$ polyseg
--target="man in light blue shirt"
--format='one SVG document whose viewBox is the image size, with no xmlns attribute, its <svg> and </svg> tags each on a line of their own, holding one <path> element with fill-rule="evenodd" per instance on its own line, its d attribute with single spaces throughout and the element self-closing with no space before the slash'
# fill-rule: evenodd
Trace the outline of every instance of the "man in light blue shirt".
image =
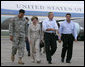
<svg viewBox="0 0 85 67">
<path fill-rule="evenodd" d="M 59 43 L 61 39 L 63 41 L 63 46 L 61 56 L 62 60 L 61 58 L 61 62 L 64 62 L 64 60 L 66 52 L 67 50 L 67 54 L 66 63 L 70 63 L 70 61 L 72 57 L 73 41 L 75 39 L 76 42 L 77 40 L 77 31 L 75 25 L 75 23 L 71 21 L 71 14 L 69 13 L 66 14 L 66 19 L 60 26 L 59 34 L 60 33 L 61 34 L 61 38 L 58 39 L 60 39 L 59 41 Z"/>
<path fill-rule="evenodd" d="M 58 27 L 56 22 L 53 18 L 54 16 L 53 12 L 49 12 L 48 15 L 48 19 L 44 20 L 42 24 L 42 26 L 44 33 L 44 38 L 45 42 L 44 40 L 45 44 L 46 56 L 46 57 L 49 64 L 52 64 L 51 61 L 52 60 L 51 55 L 52 57 L 55 52 L 57 48 L 56 37 L 56 32 L 57 32 L 59 36 L 58 30 Z"/>
<path fill-rule="evenodd" d="M 75 22 L 69 21 L 71 22 L 67 22 L 67 20 L 66 20 L 61 24 L 60 29 L 60 34 L 73 34 L 74 38 L 75 36 L 75 41 L 77 38 L 77 31 L 75 26 Z"/>
<path fill-rule="evenodd" d="M 49 18 L 43 21 L 43 31 L 49 33 L 57 33 L 55 32 L 59 29 L 58 28 L 56 21 L 54 19 L 50 20 Z M 49 30 L 49 31 L 48 32 L 48 30 Z"/>
</svg>

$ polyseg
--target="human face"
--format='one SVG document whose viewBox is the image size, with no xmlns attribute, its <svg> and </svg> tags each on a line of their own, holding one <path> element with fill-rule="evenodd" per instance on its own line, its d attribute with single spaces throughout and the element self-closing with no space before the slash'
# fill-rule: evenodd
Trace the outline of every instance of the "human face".
<svg viewBox="0 0 85 67">
<path fill-rule="evenodd" d="M 37 19 L 32 19 L 34 20 L 31 22 L 36 23 L 39 21 Z"/>
<path fill-rule="evenodd" d="M 71 20 L 71 16 L 70 15 L 66 15 L 66 20 L 69 21 Z"/>
<path fill-rule="evenodd" d="M 26 19 L 27 22 L 30 22 L 28 21 L 30 20 Z"/>
<path fill-rule="evenodd" d="M 19 15 L 19 18 L 23 18 L 24 17 L 24 13 L 19 13 L 18 17 Z"/>
<path fill-rule="evenodd" d="M 51 12 L 48 16 L 49 19 L 52 20 L 54 16 L 53 12 L 52 14 Z"/>
</svg>

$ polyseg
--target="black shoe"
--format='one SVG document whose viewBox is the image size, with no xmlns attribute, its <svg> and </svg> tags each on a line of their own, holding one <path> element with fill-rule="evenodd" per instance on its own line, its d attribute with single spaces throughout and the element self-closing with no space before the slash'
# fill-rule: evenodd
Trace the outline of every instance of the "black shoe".
<svg viewBox="0 0 85 67">
<path fill-rule="evenodd" d="M 61 62 L 64 63 L 64 59 L 61 59 Z"/>
<path fill-rule="evenodd" d="M 66 63 L 70 63 L 70 61 L 66 61 Z"/>
<path fill-rule="evenodd" d="M 48 64 L 52 64 L 52 62 L 50 61 L 48 61 Z"/>
<path fill-rule="evenodd" d="M 30 56 L 30 54 L 27 55 Z"/>
<path fill-rule="evenodd" d="M 30 56 L 30 52 L 28 52 L 28 56 Z"/>
<path fill-rule="evenodd" d="M 37 61 L 37 63 L 41 63 L 41 59 L 40 61 Z"/>
</svg>

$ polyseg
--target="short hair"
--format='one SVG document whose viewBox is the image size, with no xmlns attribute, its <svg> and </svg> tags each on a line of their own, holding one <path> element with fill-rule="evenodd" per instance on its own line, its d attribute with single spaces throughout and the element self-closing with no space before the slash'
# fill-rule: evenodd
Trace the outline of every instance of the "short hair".
<svg viewBox="0 0 85 67">
<path fill-rule="evenodd" d="M 27 17 L 24 18 L 27 20 L 29 20 L 29 18 Z"/>
<path fill-rule="evenodd" d="M 21 9 L 20 8 L 19 13 L 25 13 L 25 10 Z"/>
<path fill-rule="evenodd" d="M 35 20 L 34 19 L 38 20 L 38 17 L 34 16 L 31 18 L 31 21 Z"/>
<path fill-rule="evenodd" d="M 71 15 L 70 13 L 67 13 L 66 16 L 68 15 L 72 16 Z"/>
<path fill-rule="evenodd" d="M 54 12 L 48 12 L 48 16 L 52 13 Z"/>
</svg>

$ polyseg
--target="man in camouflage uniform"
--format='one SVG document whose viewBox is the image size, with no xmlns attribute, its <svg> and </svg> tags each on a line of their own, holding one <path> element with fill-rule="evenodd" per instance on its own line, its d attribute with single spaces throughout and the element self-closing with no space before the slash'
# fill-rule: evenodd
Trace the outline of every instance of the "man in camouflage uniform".
<svg viewBox="0 0 85 67">
<path fill-rule="evenodd" d="M 22 56 L 23 58 L 24 54 L 25 40 L 27 39 L 27 23 L 25 17 L 24 19 L 24 15 L 25 11 L 22 9 L 19 10 L 19 15 L 11 19 L 12 22 L 10 22 L 9 27 L 9 31 L 10 39 L 12 42 L 13 43 L 12 48 L 12 54 L 11 58 L 12 62 L 14 62 L 15 56 L 15 55 L 18 49 L 19 62 L 18 60 L 19 65 L 20 64 L 24 64 L 22 61 Z"/>
</svg>

